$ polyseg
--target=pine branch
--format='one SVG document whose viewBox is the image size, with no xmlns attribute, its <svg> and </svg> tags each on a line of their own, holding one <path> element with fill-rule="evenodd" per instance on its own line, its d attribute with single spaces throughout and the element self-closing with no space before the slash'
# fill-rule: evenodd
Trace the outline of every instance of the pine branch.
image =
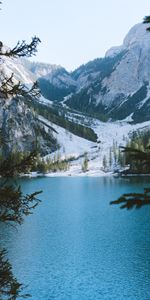
<svg viewBox="0 0 150 300">
<path fill-rule="evenodd" d="M 145 16 L 143 20 L 144 25 L 145 24 L 150 23 L 150 16 Z"/>
<path fill-rule="evenodd" d="M 4 178 L 11 178 L 17 176 L 21 173 L 23 173 L 27 172 L 29 168 L 33 166 L 37 158 L 37 153 L 36 151 L 32 151 L 31 153 L 21 160 L 21 162 L 17 163 L 16 160 L 15 162 L 10 154 L 9 157 L 5 159 L 0 162 L 0 176 Z"/>
<path fill-rule="evenodd" d="M 19 41 L 15 47 L 13 49 L 3 50 L 3 44 L 1 41 L 0 48 L 0 56 L 13 57 L 28 57 L 28 58 L 32 56 L 36 55 L 37 51 L 37 47 L 38 45 L 41 41 L 37 36 L 33 37 L 31 43 L 29 44 L 25 44 L 27 43 L 23 40 L 22 42 Z"/>
<path fill-rule="evenodd" d="M 113 204 L 121 204 L 120 208 L 122 209 L 127 208 L 128 210 L 134 208 L 134 207 L 139 208 L 143 207 L 141 206 L 149 205 L 150 203 L 150 190 L 149 188 L 145 188 L 144 191 L 144 193 L 132 193 L 124 194 L 118 199 L 109 203 L 112 205 Z"/>
<path fill-rule="evenodd" d="M 2 180 L 1 178 L 0 193 L 0 222 L 10 222 L 17 223 L 21 224 L 23 221 L 23 217 L 28 215 L 31 214 L 33 209 L 38 205 L 40 201 L 37 197 L 42 191 L 38 191 L 31 194 L 24 195 L 21 190 L 19 185 L 16 187 L 14 183 L 10 185 L 8 180 L 20 174 L 20 173 L 24 173 L 33 165 L 34 165 L 36 158 L 36 152 L 32 152 L 18 163 L 11 158 L 13 157 L 9 156 L 8 158 L 1 162 L 0 169 L 0 176 L 4 179 Z"/>
<path fill-rule="evenodd" d="M 149 163 L 150 161 L 150 154 L 149 150 L 148 152 L 149 148 L 148 146 L 144 151 L 137 149 L 135 149 L 131 147 L 119 147 L 122 148 L 122 152 L 127 153 L 129 153 L 131 159 L 134 160 L 140 160 L 142 163 L 142 161 L 146 161 L 146 163 Z M 146 151 L 147 149 L 147 153 Z"/>
<path fill-rule="evenodd" d="M 35 192 L 29 195 L 23 195 L 20 186 L 16 187 L 11 185 L 5 185 L 4 187 L 0 188 L 1 209 L 0 210 L 0 222 L 8 222 L 21 224 L 23 221 L 24 216 L 26 216 L 32 214 L 32 210 L 36 208 L 40 201 L 41 202 L 37 197 L 42 191 Z"/>
<path fill-rule="evenodd" d="M 5 250 L 0 250 L 0 299 L 11 300 L 15 300 L 21 297 L 22 298 L 26 298 L 32 296 L 28 294 L 22 294 L 23 289 L 23 285 L 19 283 L 15 277 L 13 275 L 12 271 L 12 267 L 8 260 L 7 258 L 6 260 L 6 254 L 7 254 Z"/>
<path fill-rule="evenodd" d="M 145 24 L 146 24 L 150 23 L 150 16 L 145 16 L 143 22 Z M 145 30 L 150 31 L 150 27 L 149 27 Z"/>
<path fill-rule="evenodd" d="M 39 98 L 40 96 L 40 90 L 37 82 L 34 83 L 30 89 L 29 89 L 19 81 L 16 84 L 15 82 L 14 75 L 13 72 L 9 78 L 7 77 L 3 74 L 1 74 L 1 79 L 2 81 L 0 86 L 0 90 L 1 98 L 7 99 L 10 97 L 21 96 L 27 98 L 25 97 L 32 98 Z"/>
<path fill-rule="evenodd" d="M 130 147 L 126 147 L 120 146 L 120 147 L 122 150 L 122 152 L 128 152 L 141 153 L 146 153 L 142 151 L 141 150 Z"/>
</svg>

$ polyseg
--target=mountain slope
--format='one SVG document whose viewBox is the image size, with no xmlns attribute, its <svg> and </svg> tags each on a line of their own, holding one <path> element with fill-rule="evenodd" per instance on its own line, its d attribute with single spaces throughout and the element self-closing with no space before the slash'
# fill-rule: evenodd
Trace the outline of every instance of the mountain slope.
<svg viewBox="0 0 150 300">
<path fill-rule="evenodd" d="M 3 155 L 13 152 L 19 151 L 24 152 L 28 152 L 38 149 L 41 154 L 45 155 L 54 151 L 59 148 L 57 141 L 53 135 L 53 131 L 48 128 L 47 129 L 40 123 L 33 110 L 29 108 L 28 101 L 32 102 L 31 98 L 19 96 L 15 97 L 10 97 L 7 99 L 3 99 L 2 95 L 0 95 L 0 138 L 2 138 L 3 142 L 1 145 L 0 150 Z M 14 83 L 19 81 L 27 86 L 31 86 L 36 78 L 36 76 L 26 66 L 27 62 L 26 60 L 13 58 L 4 57 L 1 61 L 0 68 L 0 84 L 4 77 L 10 78 L 13 73 L 13 79 Z"/>
<path fill-rule="evenodd" d="M 71 108 L 87 113 L 100 118 L 105 121 L 109 119 L 114 120 L 121 120 L 131 115 L 134 122 L 142 122 L 150 119 L 150 34 L 146 29 L 148 25 L 143 23 L 133 26 L 125 38 L 122 45 L 118 47 L 114 47 L 107 51 L 105 57 L 96 59 L 82 66 L 70 73 L 60 66 L 55 65 L 32 62 L 25 60 L 14 61 L 7 59 L 5 63 L 5 68 L 8 72 L 14 72 L 16 77 L 27 84 L 31 84 L 34 80 L 38 80 L 43 96 L 52 101 L 62 102 Z"/>
<path fill-rule="evenodd" d="M 38 149 L 41 154 L 45 155 L 54 151 L 58 149 L 58 144 L 56 140 L 53 135 L 53 131 L 47 128 L 47 129 L 42 125 L 32 111 L 28 107 L 23 99 L 23 98 L 15 98 L 6 100 L 0 99 L 0 129 L 1 137 L 3 141 L 1 148 L 2 153 L 6 155 L 6 154 L 17 151 L 22 152 L 30 152 Z"/>
<path fill-rule="evenodd" d="M 125 38 L 122 46 L 113 48 L 106 52 L 106 58 L 92 62 L 78 69 L 73 73 L 73 77 L 76 78 L 78 83 L 84 81 L 84 84 L 81 84 L 78 92 L 67 101 L 68 106 L 84 111 L 95 112 L 102 114 L 114 120 L 123 119 L 132 114 L 132 117 L 134 121 L 138 122 L 138 117 L 140 117 L 140 122 L 149 119 L 150 105 L 150 90 L 149 86 L 150 82 L 150 33 L 146 31 L 147 25 L 145 24 L 136 24 L 129 32 Z M 88 66 L 92 65 L 96 65 L 93 77 L 93 69 Z M 85 74 L 88 74 L 87 79 L 85 83 Z M 101 67 L 97 67 L 101 65 Z"/>
</svg>

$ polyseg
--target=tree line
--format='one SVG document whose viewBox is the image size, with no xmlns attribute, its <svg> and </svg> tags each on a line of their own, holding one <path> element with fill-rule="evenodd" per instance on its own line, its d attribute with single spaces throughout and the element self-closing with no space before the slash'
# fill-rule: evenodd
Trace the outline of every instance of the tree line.
<svg viewBox="0 0 150 300">
<path fill-rule="evenodd" d="M 97 134 L 90 128 L 74 122 L 67 119 L 67 117 L 58 109 L 47 106 L 44 105 L 36 101 L 33 101 L 32 103 L 28 101 L 28 105 L 33 108 L 37 115 L 41 115 L 42 116 L 49 121 L 55 124 L 64 128 L 73 134 L 91 141 L 93 142 L 97 142 Z"/>
</svg>

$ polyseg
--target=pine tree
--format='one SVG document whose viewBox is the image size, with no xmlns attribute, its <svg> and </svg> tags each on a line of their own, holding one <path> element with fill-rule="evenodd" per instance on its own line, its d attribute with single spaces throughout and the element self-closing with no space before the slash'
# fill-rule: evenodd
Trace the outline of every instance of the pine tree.
<svg viewBox="0 0 150 300">
<path fill-rule="evenodd" d="M 106 155 L 104 155 L 103 160 L 102 162 L 104 171 L 106 171 L 107 167 L 107 160 Z"/>
<path fill-rule="evenodd" d="M 118 162 L 121 167 L 125 167 L 125 156 L 123 152 L 122 152 L 120 148 L 119 147 L 118 156 Z"/>
<path fill-rule="evenodd" d="M 112 149 L 110 147 L 109 152 L 109 166 L 111 169 L 112 165 Z"/>
<path fill-rule="evenodd" d="M 23 217 L 31 213 L 34 208 L 36 207 L 39 202 L 37 198 L 38 192 L 36 192 L 30 195 L 23 195 L 20 187 L 13 183 L 9 184 L 9 179 L 23 172 L 29 168 L 35 161 L 36 155 L 35 151 L 34 151 L 24 158 L 20 156 L 18 161 L 15 160 L 15 156 L 9 153 L 6 156 L 3 150 L 8 141 L 1 130 L 0 135 L 0 146 L 2 155 L 0 161 L 0 175 L 1 179 L 0 188 L 0 222 L 19 223 L 20 225 L 23 221 Z M 5 257 L 5 250 L 1 249 L 0 252 L 0 299 L 10 300 L 14 300 L 21 296 L 22 290 L 22 286 L 16 279 L 13 275 L 11 265 Z M 26 96 L 30 101 L 34 97 L 39 97 L 39 91 L 37 83 L 34 83 L 32 87 L 29 89 L 20 82 L 17 82 L 13 74 L 9 77 L 2 73 L 1 70 L 0 77 L 0 99 L 10 99 L 14 97 L 22 97 L 22 101 Z M 36 54 L 37 50 L 37 46 L 40 42 L 40 39 L 36 37 L 33 37 L 31 43 L 26 45 L 26 41 L 18 42 L 14 48 L 10 49 L 5 49 L 2 42 L 0 42 L 0 59 L 1 65 L 3 62 L 2 57 L 16 58 L 19 57 L 30 57 Z M 29 295 L 23 295 L 27 297 Z"/>
<path fill-rule="evenodd" d="M 85 155 L 82 166 L 82 170 L 83 172 L 87 172 L 88 170 L 88 161 L 87 154 L 85 154 Z"/>
</svg>

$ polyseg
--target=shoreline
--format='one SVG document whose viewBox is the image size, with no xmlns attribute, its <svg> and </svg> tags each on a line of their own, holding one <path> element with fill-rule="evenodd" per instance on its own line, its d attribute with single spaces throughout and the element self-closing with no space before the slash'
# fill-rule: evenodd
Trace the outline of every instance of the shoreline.
<svg viewBox="0 0 150 300">
<path fill-rule="evenodd" d="M 82 173 L 77 173 L 73 174 L 64 172 L 56 172 L 44 174 L 45 173 L 38 173 L 34 172 L 30 174 L 23 174 L 18 178 L 26 178 L 26 177 L 30 178 L 47 177 L 54 177 L 52 178 L 59 177 L 93 177 L 115 177 L 119 178 L 130 177 L 150 177 L 150 174 L 122 174 L 110 172 L 104 173 L 105 172 L 101 173 L 96 172 L 94 173 L 86 173 L 88 174 Z"/>
</svg>

